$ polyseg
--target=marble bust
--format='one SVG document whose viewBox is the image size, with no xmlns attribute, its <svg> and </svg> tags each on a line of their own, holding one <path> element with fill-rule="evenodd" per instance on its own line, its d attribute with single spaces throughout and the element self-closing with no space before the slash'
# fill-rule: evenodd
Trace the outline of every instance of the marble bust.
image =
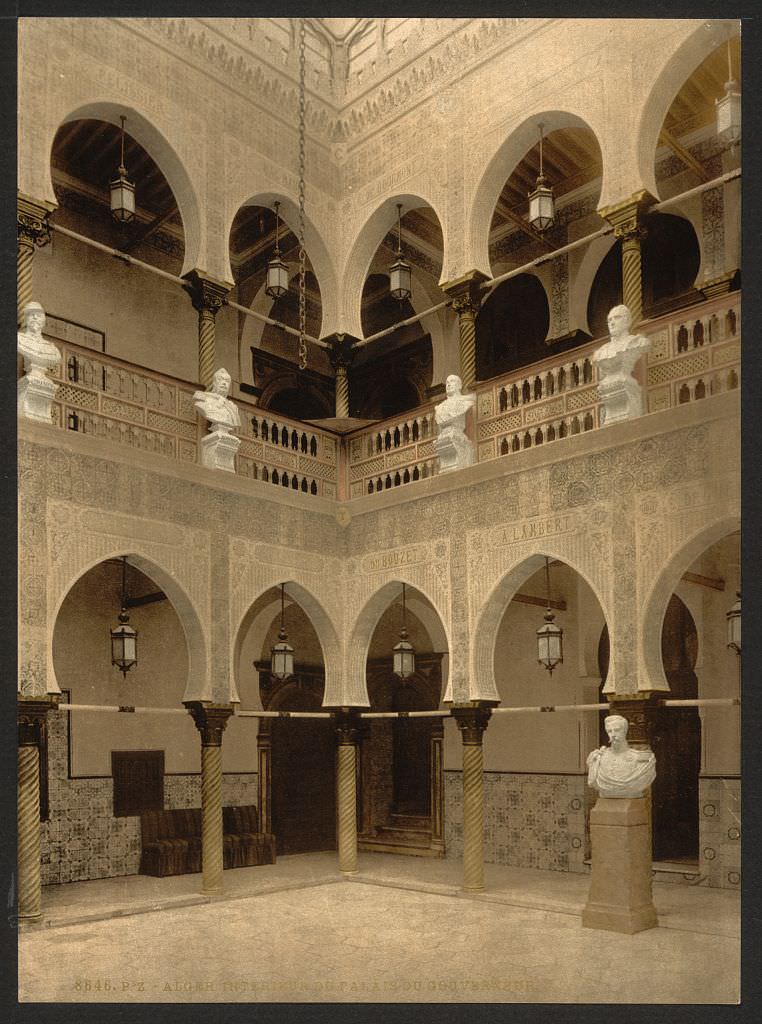
<svg viewBox="0 0 762 1024">
<path fill-rule="evenodd" d="M 61 360 L 60 352 L 55 344 L 44 338 L 42 333 L 46 320 L 44 309 L 39 303 L 33 301 L 27 304 L 23 309 L 24 323 L 24 330 L 17 333 L 17 351 L 23 356 L 25 373 L 31 377 L 46 378 L 46 371 L 57 367 Z"/>
<path fill-rule="evenodd" d="M 656 774 L 655 756 L 651 751 L 631 749 L 626 739 L 628 727 L 627 719 L 619 715 L 608 715 L 603 722 L 611 745 L 601 747 L 591 752 L 587 759 L 588 773 L 588 785 L 597 790 L 601 797 L 612 798 L 640 798 L 653 782 Z"/>
<path fill-rule="evenodd" d="M 231 428 L 235 429 L 240 427 L 240 418 L 237 406 L 228 396 L 232 382 L 229 373 L 224 368 L 220 368 L 214 374 L 209 388 L 205 391 L 196 391 L 193 396 L 196 409 L 210 422 L 210 431 L 216 433 L 230 433 Z"/>
<path fill-rule="evenodd" d="M 24 374 L 17 382 L 17 410 L 21 417 L 43 423 L 52 424 L 53 401 L 58 389 L 58 384 L 48 376 L 48 371 L 56 369 L 62 360 L 59 349 L 42 335 L 46 319 L 43 307 L 35 301 L 26 304 L 23 311 L 24 329 L 17 332 L 17 350 L 23 357 Z"/>
<path fill-rule="evenodd" d="M 459 376 L 452 374 L 446 378 L 445 386 L 446 398 L 435 407 L 434 416 L 439 431 L 435 441 L 435 448 L 439 457 L 440 473 L 470 465 L 473 461 L 473 445 L 464 432 L 466 415 L 475 403 L 475 394 L 462 395 L 462 382 Z"/>
<path fill-rule="evenodd" d="M 631 335 L 632 315 L 627 305 L 617 305 L 610 310 L 607 320 L 610 337 L 606 343 L 596 350 L 591 359 L 598 370 L 599 390 L 603 404 L 603 422 L 609 424 L 642 415 L 643 410 L 641 386 L 631 373 L 640 358 L 650 347 L 650 340 L 642 335 Z"/>
</svg>

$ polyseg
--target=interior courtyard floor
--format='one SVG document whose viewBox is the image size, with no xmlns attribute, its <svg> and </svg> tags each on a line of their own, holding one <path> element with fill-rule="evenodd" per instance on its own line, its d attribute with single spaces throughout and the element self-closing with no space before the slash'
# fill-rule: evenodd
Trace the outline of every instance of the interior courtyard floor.
<svg viewBox="0 0 762 1024">
<path fill-rule="evenodd" d="M 211 897 L 200 894 L 201 875 L 155 878 L 141 875 L 43 887 L 43 919 L 22 925 L 19 942 L 19 999 L 23 1002 L 495 1002 L 732 1003 L 739 999 L 740 948 L 739 892 L 655 881 L 653 889 L 660 927 L 631 936 L 582 928 L 580 917 L 589 885 L 589 875 L 485 865 L 486 892 L 472 896 L 460 892 L 462 862 L 371 853 L 359 854 L 359 873 L 347 880 L 339 874 L 335 852 L 282 856 L 276 864 L 225 871 L 223 896 Z"/>
</svg>

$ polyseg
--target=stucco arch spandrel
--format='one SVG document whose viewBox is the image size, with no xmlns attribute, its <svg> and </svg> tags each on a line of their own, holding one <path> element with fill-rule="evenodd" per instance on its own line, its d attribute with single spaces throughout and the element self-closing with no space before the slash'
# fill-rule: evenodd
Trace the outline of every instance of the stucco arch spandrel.
<svg viewBox="0 0 762 1024">
<path fill-rule="evenodd" d="M 638 534 L 643 537 L 653 534 L 656 540 L 649 548 L 648 555 L 639 584 L 641 610 L 638 640 L 638 668 L 639 688 L 643 690 L 670 690 L 664 671 L 661 654 L 661 634 L 664 617 L 671 596 L 678 586 L 683 575 L 700 555 L 716 542 L 740 529 L 740 517 L 737 512 L 708 509 L 684 513 L 674 517 L 660 530 L 653 529 L 654 523 L 642 522 Z"/>
<path fill-rule="evenodd" d="M 229 539 L 229 628 L 231 665 L 236 665 L 236 654 L 247 615 L 253 603 L 267 590 L 285 583 L 289 594 L 300 606 L 310 619 L 323 651 L 325 674 L 324 705 L 330 706 L 343 704 L 343 654 L 339 637 L 344 635 L 344 608 L 341 596 L 342 565 L 338 558 L 317 553 L 263 543 L 239 537 Z"/>
<path fill-rule="evenodd" d="M 233 280 L 229 254 L 229 238 L 236 215 L 245 206 L 260 206 L 272 208 L 277 200 L 280 204 L 280 216 L 283 223 L 298 236 L 299 212 L 295 178 L 293 192 L 284 188 L 282 180 L 285 175 L 272 165 L 271 173 L 254 175 L 249 172 L 243 176 L 241 167 L 231 170 L 232 179 L 229 193 L 226 197 L 226 215 L 224 235 L 226 247 L 224 258 L 227 276 L 226 280 Z M 318 337 L 323 337 L 337 330 L 338 302 L 338 282 L 337 267 L 325 239 L 330 239 L 334 229 L 320 220 L 320 209 L 313 206 L 305 216 L 305 249 L 320 289 L 322 313 L 322 321 Z M 264 284 L 251 307 L 267 315 L 273 301 L 264 295 Z M 261 337 L 261 327 L 255 337 Z"/>
<path fill-rule="evenodd" d="M 168 100 L 158 79 L 152 89 L 144 79 L 137 81 L 110 68 L 83 68 L 81 73 L 63 75 L 60 88 L 48 95 L 43 131 L 35 131 L 30 146 L 39 140 L 41 152 L 36 150 L 30 159 L 40 168 L 26 190 L 31 195 L 55 199 L 50 167 L 53 142 L 60 125 L 79 119 L 98 119 L 120 127 L 120 115 L 126 116 L 125 129 L 146 151 L 159 167 L 170 185 L 182 218 L 185 249 L 182 273 L 209 264 L 207 249 L 208 235 L 207 215 L 201 197 L 206 194 L 206 150 L 200 140 L 204 138 L 201 119 Z M 135 193 L 140 203 L 139 182 Z"/>
<path fill-rule="evenodd" d="M 396 225 L 397 211 L 396 206 L 399 202 L 403 207 L 403 215 L 409 210 L 425 206 L 431 208 L 437 217 L 443 234 L 443 244 L 446 263 L 448 247 L 448 235 L 446 222 L 437 202 L 427 197 L 425 192 L 408 191 L 404 193 L 388 194 L 376 202 L 369 215 L 365 206 L 358 217 L 347 229 L 345 235 L 345 259 L 339 268 L 339 279 L 341 283 L 341 293 L 339 315 L 343 325 L 340 329 L 359 338 L 363 337 L 361 314 L 362 291 L 376 252 L 384 237 Z"/>
<path fill-rule="evenodd" d="M 570 527 L 572 532 L 552 534 L 502 547 L 503 535 L 511 536 L 517 531 L 521 533 L 531 521 L 492 528 L 486 531 L 474 531 L 468 535 L 469 595 L 469 612 L 470 632 L 472 637 L 469 699 L 500 700 L 494 673 L 494 650 L 499 627 L 508 605 L 523 584 L 544 565 L 546 557 L 562 562 L 579 575 L 592 590 L 608 623 L 612 623 L 611 604 L 611 535 L 609 530 L 594 531 L 585 537 L 582 521 L 568 512 L 556 516 L 538 517 L 536 525 L 543 519 L 562 529 Z"/>
<path fill-rule="evenodd" d="M 188 644 L 189 672 L 183 700 L 227 700 L 227 694 L 212 692 L 211 664 L 209 635 L 211 626 L 210 538 L 203 531 L 57 502 L 49 502 L 47 511 L 49 544 L 47 607 L 47 674 L 49 692 L 58 692 L 52 658 L 53 631 L 61 605 L 74 584 L 90 569 L 107 559 L 127 555 L 131 563 L 153 580 L 166 594 L 178 616 Z"/>
<path fill-rule="evenodd" d="M 434 597 L 434 593 L 441 603 L 442 594 L 440 588 L 426 589 L 431 580 L 426 578 L 426 565 L 408 565 L 368 574 L 354 589 L 354 598 L 362 603 L 347 602 L 361 610 L 352 623 L 345 654 L 346 702 L 349 706 L 362 707 L 370 706 L 366 683 L 366 663 L 373 634 L 382 615 L 393 601 L 399 599 L 402 583 L 418 592 L 433 609 L 433 618 L 428 622 L 434 644 L 446 647 L 445 653 L 449 654 L 452 649 L 449 615 L 449 600 L 446 606 L 448 615 L 443 616 L 443 608 Z M 443 688 L 446 693 L 449 689 L 449 680 L 442 679 Z M 378 558 L 382 555 L 365 555 L 366 559 Z M 411 545 L 410 549 L 424 547 L 427 545 Z"/>
</svg>

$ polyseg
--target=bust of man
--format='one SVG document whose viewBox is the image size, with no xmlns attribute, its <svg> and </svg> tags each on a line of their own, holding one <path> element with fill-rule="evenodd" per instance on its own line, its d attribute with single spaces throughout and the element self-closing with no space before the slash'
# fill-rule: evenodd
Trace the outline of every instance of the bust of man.
<svg viewBox="0 0 762 1024">
<path fill-rule="evenodd" d="M 42 333 L 46 319 L 43 307 L 37 302 L 30 302 L 23 309 L 24 323 L 24 330 L 17 333 L 17 350 L 23 356 L 25 372 L 28 376 L 37 378 L 46 377 L 46 371 L 57 367 L 61 359 L 59 350 L 53 343 L 43 337 Z"/>
<path fill-rule="evenodd" d="M 445 386 L 446 398 L 435 407 L 435 419 L 439 429 L 439 437 L 451 435 L 457 432 L 463 433 L 465 429 L 465 415 L 475 402 L 475 394 L 462 395 L 462 382 L 459 376 L 452 374 L 446 378 Z"/>
<path fill-rule="evenodd" d="M 627 305 L 619 305 L 612 308 L 608 314 L 607 321 L 610 337 L 609 341 L 596 350 L 592 357 L 592 361 L 597 364 L 601 376 L 615 375 L 620 376 L 629 376 L 637 361 L 650 345 L 649 339 L 642 335 L 631 335 L 632 315 Z"/>
<path fill-rule="evenodd" d="M 588 784 L 606 798 L 640 798 L 654 780 L 656 773 L 654 754 L 650 751 L 631 749 L 626 739 L 628 727 L 627 719 L 619 715 L 608 715 L 603 722 L 609 740 L 609 746 L 603 746 L 591 752 L 587 759 L 588 773 Z"/>
<path fill-rule="evenodd" d="M 214 374 L 209 388 L 205 391 L 196 391 L 193 396 L 196 408 L 210 423 L 210 430 L 215 433 L 229 433 L 231 428 L 240 428 L 240 418 L 237 406 L 228 396 L 231 384 L 231 378 L 226 369 L 220 368 Z"/>
</svg>

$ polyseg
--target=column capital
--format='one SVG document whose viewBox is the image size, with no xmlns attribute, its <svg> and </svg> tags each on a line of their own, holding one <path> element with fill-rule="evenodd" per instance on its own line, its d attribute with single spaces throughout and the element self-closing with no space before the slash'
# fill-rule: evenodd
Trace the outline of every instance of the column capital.
<svg viewBox="0 0 762 1024">
<path fill-rule="evenodd" d="M 356 745 L 359 737 L 359 731 L 361 724 L 359 717 L 359 709 L 351 707 L 341 707 L 333 710 L 333 714 L 336 724 L 337 737 L 340 745 Z"/>
<path fill-rule="evenodd" d="M 44 734 L 47 715 L 50 711 L 56 708 L 60 700 L 60 695 L 53 695 L 28 697 L 18 694 L 17 702 L 18 742 L 20 746 L 39 746 Z"/>
<path fill-rule="evenodd" d="M 490 279 L 487 275 L 477 270 L 472 270 L 458 278 L 440 285 L 442 289 L 452 300 L 452 307 L 459 315 L 463 312 L 477 312 L 481 303 L 481 286 Z"/>
<path fill-rule="evenodd" d="M 343 332 L 337 332 L 324 339 L 331 346 L 329 350 L 329 357 L 334 370 L 338 370 L 341 367 L 348 369 L 354 359 L 355 353 L 354 346 L 358 339 L 351 335 Z"/>
<path fill-rule="evenodd" d="M 189 701 L 184 703 L 192 718 L 201 736 L 202 746 L 221 746 L 223 733 L 226 727 L 229 718 L 233 713 L 232 705 L 219 705 L 198 701 Z"/>
<path fill-rule="evenodd" d="M 651 206 L 657 202 L 656 198 L 646 190 L 641 190 L 624 200 L 598 209 L 598 214 L 613 226 L 615 237 L 625 240 L 635 239 L 642 240 L 646 233 L 642 222 L 645 215 Z"/>
<path fill-rule="evenodd" d="M 453 704 L 451 709 L 461 734 L 463 744 L 481 746 L 484 733 L 491 717 L 493 704 L 486 702 L 472 702 L 461 704 Z"/>
<path fill-rule="evenodd" d="M 195 269 L 182 276 L 187 283 L 182 286 L 190 296 L 194 308 L 200 312 L 208 312 L 214 317 L 225 303 L 228 294 L 234 286 L 228 283 L 220 281 L 212 277 L 202 270 Z"/>
<path fill-rule="evenodd" d="M 23 240 L 28 244 L 43 246 L 49 242 L 51 237 L 48 219 L 51 213 L 57 209 L 57 204 L 48 201 L 38 200 L 19 192 L 17 196 L 17 232 L 19 241 Z"/>
</svg>

